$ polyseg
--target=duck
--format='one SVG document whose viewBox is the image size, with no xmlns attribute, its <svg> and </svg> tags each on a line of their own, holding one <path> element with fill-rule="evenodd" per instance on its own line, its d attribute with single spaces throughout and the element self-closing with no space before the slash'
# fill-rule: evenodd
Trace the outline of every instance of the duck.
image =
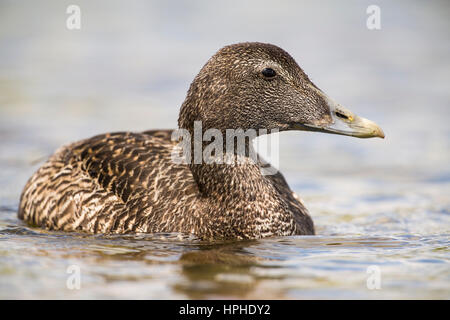
<svg viewBox="0 0 450 320">
<path fill-rule="evenodd" d="M 315 235 L 313 220 L 303 202 L 290 188 L 282 173 L 275 170 L 266 175 L 261 169 L 271 165 L 252 152 L 254 136 L 243 139 L 243 148 L 226 149 L 227 141 L 219 136 L 231 130 L 238 132 L 254 130 L 257 136 L 290 130 L 322 132 L 363 138 L 384 137 L 382 129 L 374 122 L 356 115 L 330 98 L 313 83 L 291 55 L 276 45 L 257 42 L 245 42 L 225 46 L 216 52 L 206 63 L 191 83 L 179 113 L 177 130 L 152 130 L 141 132 L 117 132 L 102 134 L 60 147 L 27 181 L 20 198 L 18 217 L 32 226 L 52 230 L 97 234 L 174 233 L 193 236 L 203 240 L 237 240 L 296 235 Z M 208 140 L 204 137 L 209 131 L 209 142 L 214 135 L 215 149 L 204 159 L 192 161 L 195 147 L 208 148 Z M 180 139 L 179 131 L 192 139 Z"/>
</svg>

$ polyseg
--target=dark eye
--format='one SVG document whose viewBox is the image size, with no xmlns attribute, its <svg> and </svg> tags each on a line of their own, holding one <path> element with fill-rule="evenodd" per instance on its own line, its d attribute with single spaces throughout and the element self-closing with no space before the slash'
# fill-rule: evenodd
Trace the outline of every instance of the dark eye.
<svg viewBox="0 0 450 320">
<path fill-rule="evenodd" d="M 262 70 L 262 75 L 267 78 L 272 78 L 276 76 L 276 72 L 271 68 L 266 68 Z"/>
</svg>

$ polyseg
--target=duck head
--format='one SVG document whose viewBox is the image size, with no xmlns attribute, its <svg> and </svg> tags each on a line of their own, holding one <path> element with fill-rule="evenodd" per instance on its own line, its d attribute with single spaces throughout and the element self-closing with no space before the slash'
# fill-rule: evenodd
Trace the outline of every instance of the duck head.
<svg viewBox="0 0 450 320">
<path fill-rule="evenodd" d="M 358 116 L 334 101 L 315 85 L 290 55 L 279 47 L 270 44 L 256 43 L 241 43 L 227 46 L 221 49 L 205 64 L 190 86 L 187 97 L 180 111 L 179 128 L 192 129 L 194 121 L 202 121 L 203 130 L 213 128 L 221 130 L 230 129 L 264 129 L 271 130 L 276 129 L 280 131 L 293 130 L 316 131 L 364 138 L 377 137 L 384 138 L 384 133 L 376 123 Z"/>
</svg>

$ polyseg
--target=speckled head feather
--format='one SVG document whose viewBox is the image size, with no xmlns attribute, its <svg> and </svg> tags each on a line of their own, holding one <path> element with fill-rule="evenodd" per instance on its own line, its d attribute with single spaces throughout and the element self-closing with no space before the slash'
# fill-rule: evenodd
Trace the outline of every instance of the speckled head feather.
<svg viewBox="0 0 450 320">
<path fill-rule="evenodd" d="M 330 122 L 330 110 L 323 96 L 319 94 L 320 90 L 315 86 L 291 56 L 279 47 L 270 44 L 258 43 L 241 43 L 224 47 L 215 54 L 204 66 L 191 84 L 187 97 L 181 108 L 179 120 L 179 128 L 191 129 L 195 120 L 202 121 L 204 130 L 209 128 L 252 129 L 270 129 L 289 130 L 295 122 L 304 124 L 322 122 Z M 264 76 L 262 71 L 269 68 L 275 72 L 275 76 L 269 78 Z"/>
<path fill-rule="evenodd" d="M 252 239 L 273 236 L 314 234 L 314 225 L 304 205 L 290 189 L 281 173 L 265 176 L 261 174 L 261 163 L 243 156 L 240 164 L 185 164 L 172 161 L 172 153 L 177 143 L 171 140 L 172 130 L 155 130 L 140 133 L 120 132 L 100 135 L 61 147 L 29 179 L 22 192 L 18 216 L 31 224 L 48 229 L 94 233 L 177 232 L 194 235 L 203 239 Z M 195 78 L 180 111 L 179 127 L 192 130 L 195 120 L 202 121 L 203 129 L 265 129 L 322 131 L 361 137 L 384 136 L 380 128 L 368 120 L 358 117 L 330 99 L 312 83 L 290 55 L 274 45 L 258 43 L 242 43 L 224 47 L 210 59 Z"/>
</svg>

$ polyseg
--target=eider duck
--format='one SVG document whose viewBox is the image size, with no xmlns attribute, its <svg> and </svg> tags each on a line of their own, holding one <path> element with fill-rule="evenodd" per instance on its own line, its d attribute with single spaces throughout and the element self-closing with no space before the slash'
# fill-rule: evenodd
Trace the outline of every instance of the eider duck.
<svg viewBox="0 0 450 320">
<path fill-rule="evenodd" d="M 123 132 L 103 134 L 61 147 L 47 160 L 27 182 L 21 195 L 18 216 L 29 224 L 52 230 L 73 231 L 91 233 L 172 233 L 191 234 L 204 240 L 227 239 L 254 239 L 272 236 L 314 235 L 314 225 L 305 206 L 289 187 L 281 173 L 263 174 L 261 170 L 264 162 L 250 157 L 251 142 L 246 139 L 244 153 L 234 148 L 225 155 L 239 161 L 189 161 L 181 162 L 173 161 L 173 150 L 179 147 L 179 142 L 172 139 L 173 130 L 153 130 L 139 133 Z M 275 45 L 253 42 L 225 46 L 209 59 L 192 82 L 181 108 L 178 121 L 178 127 L 193 135 L 195 122 L 201 122 L 203 134 L 210 128 L 224 134 L 227 129 L 303 130 L 324 132 L 364 138 L 384 136 L 383 131 L 373 122 L 358 116 L 333 101 L 314 84 L 289 54 Z M 208 139 L 200 138 L 200 145 L 206 147 Z M 220 145 L 225 151 L 225 141 Z"/>
</svg>

